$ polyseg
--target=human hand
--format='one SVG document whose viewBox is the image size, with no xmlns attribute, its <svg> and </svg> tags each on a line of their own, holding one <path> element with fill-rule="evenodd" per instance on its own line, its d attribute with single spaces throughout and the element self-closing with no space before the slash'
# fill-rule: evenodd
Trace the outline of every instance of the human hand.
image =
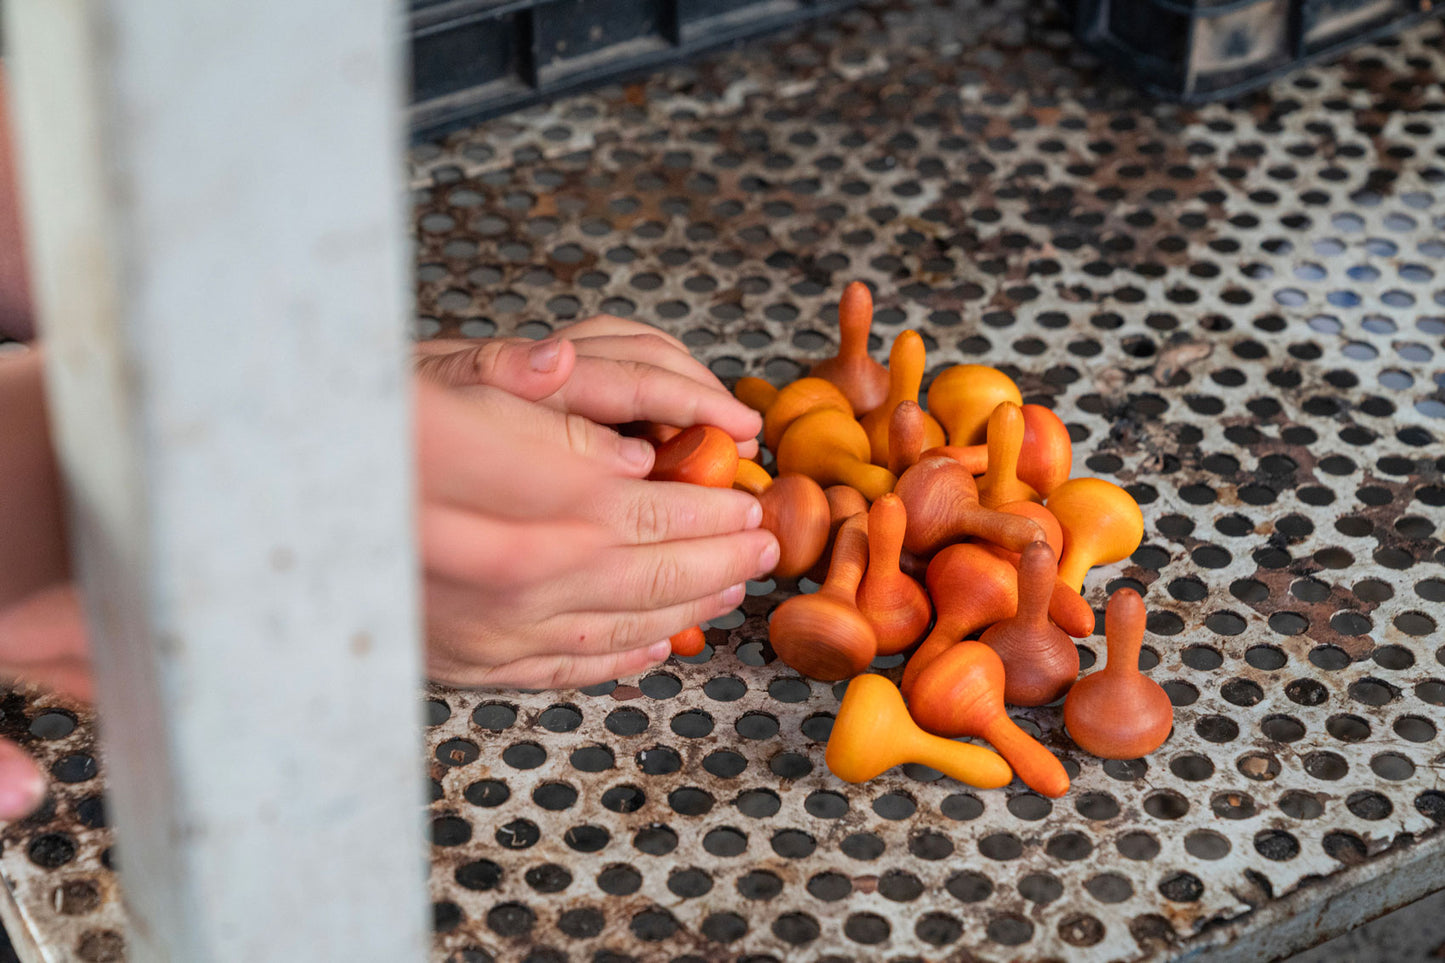
<svg viewBox="0 0 1445 963">
<path fill-rule="evenodd" d="M 490 385 L 604 425 L 622 425 L 637 421 L 655 422 L 680 428 L 707 423 L 721 428 L 738 442 L 741 457 L 756 456 L 761 417 L 737 400 L 707 368 L 691 356 L 682 342 L 653 327 L 609 316 L 598 316 L 561 329 L 554 337 L 537 342 L 520 339 L 489 339 L 478 342 L 430 341 L 417 345 L 417 371 L 442 384 L 457 388 Z"/>
<path fill-rule="evenodd" d="M 421 507 L 420 532 L 425 581 L 428 675 L 444 683 L 535 688 L 577 687 L 637 673 L 668 657 L 668 636 L 734 609 L 743 597 L 746 580 L 770 571 L 777 559 L 777 540 L 759 527 L 762 512 L 755 498 L 742 492 L 644 480 L 652 465 L 652 448 L 641 440 L 623 437 L 576 414 L 567 415 L 489 386 L 449 391 L 420 376 L 415 389 Z"/>
</svg>

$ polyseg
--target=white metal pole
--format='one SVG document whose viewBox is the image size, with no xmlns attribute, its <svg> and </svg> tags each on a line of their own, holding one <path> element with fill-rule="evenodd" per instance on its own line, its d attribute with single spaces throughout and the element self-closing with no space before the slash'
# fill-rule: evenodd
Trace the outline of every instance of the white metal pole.
<svg viewBox="0 0 1445 963">
<path fill-rule="evenodd" d="M 388 0 L 246 0 L 240 4 L 145 0 L 5 0 L 34 275 L 57 435 L 73 505 L 75 547 L 93 630 L 103 742 L 134 961 L 404 961 L 423 957 L 427 936 L 417 608 L 406 351 L 399 10 Z"/>
</svg>

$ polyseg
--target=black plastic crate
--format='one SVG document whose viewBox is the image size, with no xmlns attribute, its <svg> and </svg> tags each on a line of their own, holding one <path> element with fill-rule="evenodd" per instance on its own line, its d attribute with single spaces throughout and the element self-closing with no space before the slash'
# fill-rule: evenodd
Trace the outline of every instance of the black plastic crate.
<svg viewBox="0 0 1445 963">
<path fill-rule="evenodd" d="M 650 70 L 709 49 L 843 10 L 858 0 L 414 0 L 410 11 L 412 69 L 411 128 L 415 137 L 426 137 L 563 94 Z"/>
<path fill-rule="evenodd" d="M 1337 54 L 1350 47 L 1391 33 L 1442 10 L 1432 8 L 1432 0 L 1223 0 L 1063 0 L 1074 19 L 1076 36 L 1087 46 L 1153 96 L 1189 103 L 1227 98 L 1263 85 L 1309 62 Z"/>
</svg>

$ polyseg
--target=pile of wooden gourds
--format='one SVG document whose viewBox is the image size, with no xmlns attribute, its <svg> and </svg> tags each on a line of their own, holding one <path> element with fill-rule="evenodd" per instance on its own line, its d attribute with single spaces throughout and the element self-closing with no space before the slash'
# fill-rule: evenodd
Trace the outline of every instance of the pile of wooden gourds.
<svg viewBox="0 0 1445 963">
<path fill-rule="evenodd" d="M 1164 691 L 1136 668 L 1146 619 L 1142 600 L 1129 588 L 1114 592 L 1106 610 L 1107 665 L 1081 680 L 1075 639 L 1094 631 L 1095 614 L 1080 593 L 1088 569 L 1127 558 L 1143 540 L 1143 517 L 1132 495 L 1102 478 L 1071 478 L 1072 447 L 1067 428 L 1048 407 L 1023 403 L 1019 387 L 1003 372 L 981 365 L 957 365 L 939 372 L 919 405 L 926 350 L 919 334 L 905 329 L 894 339 L 886 368 L 867 353 L 873 301 L 866 285 L 854 281 L 840 299 L 840 351 L 780 390 L 758 378 L 740 378 L 735 395 L 763 414 L 762 445 L 772 453 L 776 477 L 756 461 L 740 460 L 727 434 L 703 425 L 661 443 L 653 477 L 740 488 L 757 495 L 782 551 L 773 577 L 786 580 L 809 576 L 822 587 L 789 598 L 774 610 L 768 641 L 783 662 L 813 679 L 850 680 L 825 756 L 831 771 L 850 782 L 866 779 L 902 762 L 922 762 L 980 788 L 1004 785 L 1014 774 L 1042 795 L 1062 796 L 1070 782 L 1060 761 L 1008 718 L 1004 705 L 1042 706 L 1064 697 L 1064 725 L 1079 747 L 1104 758 L 1134 758 L 1154 751 L 1170 733 L 1173 707 Z M 900 687 L 865 670 L 877 656 L 909 652 Z M 703 647 L 700 628 L 674 638 L 674 652 L 693 655 Z M 981 736 L 1003 755 L 952 739 L 958 736 Z"/>
</svg>

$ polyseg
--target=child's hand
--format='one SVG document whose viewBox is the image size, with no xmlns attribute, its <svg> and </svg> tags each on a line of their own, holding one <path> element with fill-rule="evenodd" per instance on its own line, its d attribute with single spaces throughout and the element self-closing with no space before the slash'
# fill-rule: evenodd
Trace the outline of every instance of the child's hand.
<svg viewBox="0 0 1445 963">
<path fill-rule="evenodd" d="M 756 436 L 761 427 L 761 417 L 734 398 L 721 382 L 676 339 L 650 326 L 602 315 L 560 330 L 556 336 L 536 343 L 522 339 L 492 339 L 479 342 L 433 341 L 418 345 L 418 371 L 440 383 L 459 388 L 482 384 L 503 388 L 521 397 L 609 426 L 647 420 L 677 427 L 712 423 L 737 440 L 743 458 L 757 454 Z"/>
<path fill-rule="evenodd" d="M 669 635 L 732 610 L 741 601 L 745 581 L 772 569 L 778 550 L 773 535 L 757 527 L 762 514 L 756 499 L 741 492 L 644 480 L 653 460 L 647 443 L 486 386 L 456 392 L 417 378 L 416 417 L 421 496 L 420 533 L 425 576 L 428 675 L 451 684 L 541 688 L 581 686 L 636 673 L 667 657 Z"/>
</svg>

